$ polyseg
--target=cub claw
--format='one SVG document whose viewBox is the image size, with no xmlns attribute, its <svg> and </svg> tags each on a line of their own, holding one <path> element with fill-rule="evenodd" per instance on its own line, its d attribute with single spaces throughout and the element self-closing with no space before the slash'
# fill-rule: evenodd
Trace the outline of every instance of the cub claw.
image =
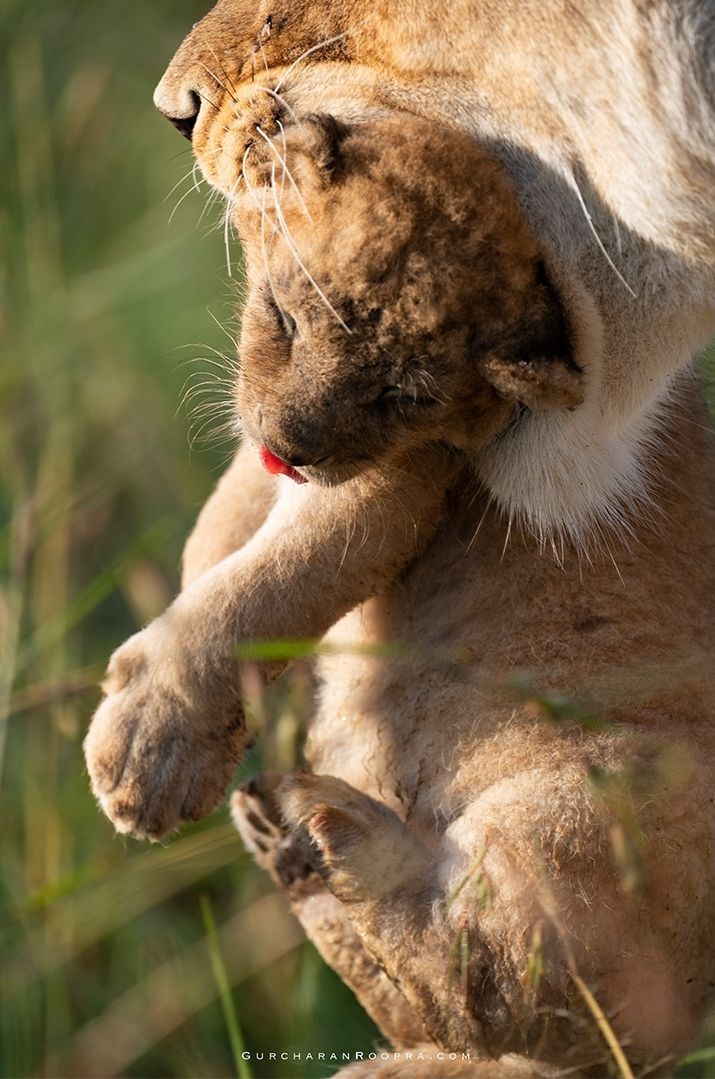
<svg viewBox="0 0 715 1079">
<path fill-rule="evenodd" d="M 279 802 L 279 790 L 285 778 L 280 774 L 267 773 L 252 777 L 235 792 L 231 799 L 232 818 L 246 848 L 260 866 L 268 872 L 277 883 L 294 895 L 323 886 L 317 874 L 318 853 L 304 835 L 288 829 L 283 822 Z"/>
</svg>

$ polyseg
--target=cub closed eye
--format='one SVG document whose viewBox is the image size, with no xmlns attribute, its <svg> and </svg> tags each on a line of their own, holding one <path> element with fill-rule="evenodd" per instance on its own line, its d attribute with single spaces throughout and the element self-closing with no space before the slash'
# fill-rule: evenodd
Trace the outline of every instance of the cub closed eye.
<svg viewBox="0 0 715 1079">
<path fill-rule="evenodd" d="M 431 408 L 442 402 L 436 396 L 416 393 L 404 386 L 393 386 L 385 386 L 372 400 L 370 404 L 374 405 L 392 401 L 400 401 L 403 405 L 422 409 Z"/>
<path fill-rule="evenodd" d="M 388 386 L 383 388 L 375 399 L 375 403 L 388 400 L 397 399 L 402 395 L 402 388 L 398 386 Z"/>
<path fill-rule="evenodd" d="M 290 340 L 297 334 L 297 324 L 294 318 L 287 312 L 281 308 L 270 291 L 266 291 L 266 300 L 279 327 Z"/>
<path fill-rule="evenodd" d="M 297 324 L 291 315 L 284 311 L 282 313 L 282 323 L 286 334 L 289 338 L 293 338 L 297 332 Z"/>
</svg>

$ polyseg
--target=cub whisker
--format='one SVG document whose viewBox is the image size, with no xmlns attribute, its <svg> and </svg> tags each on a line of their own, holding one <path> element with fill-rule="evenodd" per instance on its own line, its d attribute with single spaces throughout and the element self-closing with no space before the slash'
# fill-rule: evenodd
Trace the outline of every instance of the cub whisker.
<svg viewBox="0 0 715 1079">
<path fill-rule="evenodd" d="M 191 431 L 189 435 L 189 447 L 192 452 L 199 444 L 207 445 L 236 435 L 236 429 L 235 422 L 231 419 L 220 425 L 215 425 L 215 416 L 208 416 L 196 431 Z M 210 433 L 207 436 L 203 434 L 208 429 Z"/>
<path fill-rule="evenodd" d="M 418 395 L 416 391 L 419 384 L 425 395 L 440 404 L 446 405 L 452 402 L 452 398 L 444 392 L 440 390 L 433 375 L 423 368 L 410 373 L 413 384 L 413 392 L 416 399 Z"/>
<path fill-rule="evenodd" d="M 227 269 L 229 277 L 233 277 L 230 252 L 231 212 L 233 208 L 233 200 L 237 190 L 243 178 L 243 174 L 240 174 L 229 194 L 227 198 L 227 202 L 224 221 L 224 242 L 227 265 Z"/>
<path fill-rule="evenodd" d="M 238 342 L 236 337 L 232 336 L 226 328 L 210 310 L 209 315 L 218 327 L 228 339 L 237 353 L 238 347 Z M 217 355 L 223 358 L 229 362 L 234 370 L 238 368 L 238 360 L 236 355 L 230 359 L 226 357 L 221 353 L 214 349 Z"/>
<path fill-rule="evenodd" d="M 184 409 L 188 410 L 186 415 L 190 417 L 200 405 L 220 404 L 226 409 L 228 405 L 233 409 L 233 383 L 226 383 L 223 387 L 213 377 L 210 381 L 197 384 L 194 380 L 195 376 L 191 375 L 187 382 L 181 394 L 175 417 Z M 226 399 L 217 401 L 214 396 L 217 392 Z M 208 401 L 202 399 L 210 397 Z"/>
<path fill-rule="evenodd" d="M 237 355 L 230 356 L 205 342 L 196 342 L 182 347 L 189 348 L 198 348 L 205 349 L 213 354 L 217 358 L 201 356 L 188 358 L 178 365 L 180 368 L 193 363 L 206 362 L 214 364 L 221 369 L 234 374 L 239 369 L 239 361 Z M 228 332 L 209 310 L 209 315 L 217 325 L 237 349 L 237 344 Z"/>
</svg>

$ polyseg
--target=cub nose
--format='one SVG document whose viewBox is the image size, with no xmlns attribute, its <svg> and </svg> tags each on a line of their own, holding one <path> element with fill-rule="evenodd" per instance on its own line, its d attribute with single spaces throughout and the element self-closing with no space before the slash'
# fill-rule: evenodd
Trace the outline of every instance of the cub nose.
<svg viewBox="0 0 715 1079">
<path fill-rule="evenodd" d="M 154 103 L 157 109 L 190 141 L 199 115 L 201 104 L 201 98 L 199 92 L 193 88 L 182 87 L 178 90 L 165 84 L 167 80 L 163 79 L 159 84 L 154 94 Z"/>
</svg>

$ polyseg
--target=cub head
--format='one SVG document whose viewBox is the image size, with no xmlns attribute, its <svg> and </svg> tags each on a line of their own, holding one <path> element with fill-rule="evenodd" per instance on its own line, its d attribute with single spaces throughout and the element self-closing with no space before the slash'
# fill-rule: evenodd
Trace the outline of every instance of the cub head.
<svg viewBox="0 0 715 1079">
<path fill-rule="evenodd" d="M 331 116 L 314 114 L 285 125 L 274 135 L 246 139 L 232 210 L 247 262 L 248 293 L 242 324 L 237 401 L 242 427 L 284 470 L 319 483 L 339 483 L 373 464 L 387 463 L 433 440 L 470 452 L 491 444 L 524 410 L 572 409 L 581 403 L 582 377 L 571 356 L 569 327 L 537 247 L 501 167 L 468 136 L 405 114 L 345 124 Z"/>
</svg>

